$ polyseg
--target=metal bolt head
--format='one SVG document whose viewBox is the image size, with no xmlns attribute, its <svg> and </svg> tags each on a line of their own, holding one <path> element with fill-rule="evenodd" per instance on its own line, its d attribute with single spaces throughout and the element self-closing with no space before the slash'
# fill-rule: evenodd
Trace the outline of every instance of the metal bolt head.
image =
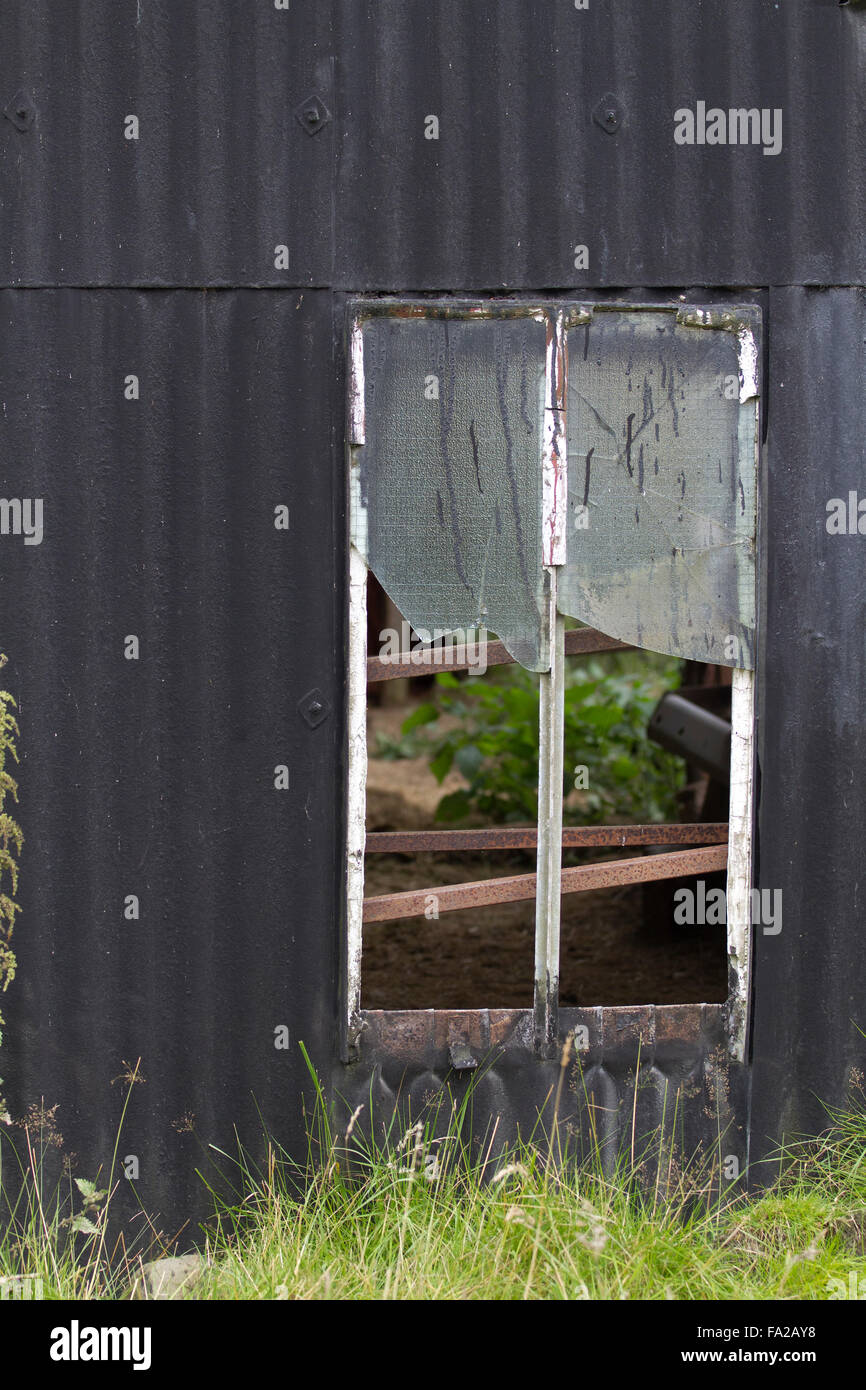
<svg viewBox="0 0 866 1390">
<path fill-rule="evenodd" d="M 27 132 L 32 126 L 35 120 L 36 110 L 34 103 L 28 93 L 22 89 L 18 91 L 3 109 L 3 115 L 22 133 Z"/>
<path fill-rule="evenodd" d="M 592 117 L 596 124 L 608 133 L 613 134 L 620 128 L 624 115 L 624 110 L 618 99 L 612 94 L 605 94 L 592 110 Z"/>
<path fill-rule="evenodd" d="M 299 701 L 298 706 L 299 711 L 310 728 L 316 728 L 328 717 L 329 711 L 328 701 L 318 689 L 314 689 L 309 692 Z"/>
<path fill-rule="evenodd" d="M 313 94 L 302 102 L 295 110 L 295 117 L 308 134 L 313 135 L 317 133 L 330 121 L 331 116 L 324 102 L 317 95 Z"/>
</svg>

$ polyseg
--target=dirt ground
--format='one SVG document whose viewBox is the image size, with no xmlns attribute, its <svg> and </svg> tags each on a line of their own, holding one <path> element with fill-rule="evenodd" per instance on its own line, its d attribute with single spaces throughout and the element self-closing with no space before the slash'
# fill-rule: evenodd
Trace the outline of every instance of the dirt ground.
<svg viewBox="0 0 866 1390">
<path fill-rule="evenodd" d="M 674 927 L 669 899 L 675 885 L 650 885 L 567 894 L 562 899 L 560 1002 L 564 1005 L 612 1005 L 724 1001 L 727 987 L 724 927 Z M 361 1004 L 367 1008 L 429 1008 L 530 1007 L 533 993 L 534 904 L 530 901 L 445 913 L 437 921 L 421 918 L 365 925 Z M 367 831 L 435 828 L 434 811 L 440 797 L 462 785 L 460 774 L 453 771 L 440 788 L 423 758 L 391 761 L 370 756 L 367 789 Z M 366 896 L 535 871 L 534 854 L 501 851 L 487 855 L 428 853 L 415 855 L 371 854 L 366 857 Z M 396 738 L 407 707 L 370 708 L 369 743 L 372 755 L 378 730 Z M 595 853 L 571 854 L 565 862 L 578 864 L 620 856 Z"/>
</svg>

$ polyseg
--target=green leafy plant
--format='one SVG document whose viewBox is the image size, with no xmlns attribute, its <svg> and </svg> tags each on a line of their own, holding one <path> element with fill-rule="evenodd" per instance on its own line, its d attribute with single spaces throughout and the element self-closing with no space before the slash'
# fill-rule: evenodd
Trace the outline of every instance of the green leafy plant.
<svg viewBox="0 0 866 1390">
<path fill-rule="evenodd" d="M 593 823 L 609 819 L 664 820 L 677 816 L 677 793 L 683 782 L 684 763 L 648 739 L 647 727 L 652 709 L 662 691 L 679 685 L 680 668 L 677 660 L 643 655 L 617 658 L 618 664 L 607 668 L 597 658 L 568 670 L 565 703 L 564 815 L 572 823 Z M 437 820 L 455 821 L 477 813 L 495 822 L 532 820 L 536 816 L 539 743 L 539 677 L 516 666 L 482 677 L 461 681 L 448 671 L 437 676 L 437 699 L 419 706 L 401 726 L 405 737 L 424 726 L 436 724 L 444 712 L 460 721 L 438 736 L 428 735 L 431 771 L 440 783 L 455 766 L 469 785 L 443 797 L 436 811 Z M 586 767 L 586 780 L 575 770 Z"/>
<path fill-rule="evenodd" d="M 382 731 L 377 732 L 372 752 L 373 757 L 386 761 L 395 761 L 420 757 L 427 751 L 430 742 L 411 717 L 401 726 L 401 734 L 398 739 Z"/>
<path fill-rule="evenodd" d="M 11 693 L 0 689 L 0 992 L 4 992 L 15 975 L 16 959 L 11 946 L 16 914 L 21 908 L 14 900 L 18 886 L 18 862 L 23 842 L 23 835 L 20 827 L 6 809 L 6 798 L 10 796 L 17 802 L 18 796 L 18 785 L 7 769 L 7 759 L 11 757 L 18 763 L 18 755 L 15 740 L 19 734 L 19 727 L 13 711 L 18 707 Z M 0 1119 L 6 1118 L 6 1109 L 0 1092 Z M 6 664 L 7 656 L 0 654 L 0 669 Z M 0 1012 L 0 1026 L 5 1022 Z"/>
<path fill-rule="evenodd" d="M 100 1236 L 100 1226 L 93 1223 L 100 1218 L 100 1209 L 109 1195 L 108 1188 L 99 1190 L 95 1183 L 77 1176 L 74 1180 L 84 1205 L 83 1211 L 65 1218 L 61 1224 L 69 1227 L 73 1232 L 90 1236 Z"/>
<path fill-rule="evenodd" d="M 127 1294 L 141 1278 L 144 1261 L 169 1254 L 170 1245 L 142 1206 L 133 1225 L 111 1231 L 111 1213 L 121 1186 L 132 1193 L 137 1202 L 137 1185 L 120 1176 L 122 1136 L 134 1088 L 144 1082 L 138 1059 L 134 1067 L 124 1061 L 122 1073 L 111 1082 L 121 1082 L 125 1091 L 108 1167 L 100 1166 L 93 1180 L 73 1175 L 76 1155 L 64 1151 L 64 1140 L 57 1128 L 58 1103 L 47 1107 L 43 1100 L 30 1104 L 25 1114 L 0 1131 L 0 1297 L 2 1303 L 5 1288 L 26 1281 L 39 1290 L 32 1296 L 49 1299 L 116 1299 Z M 61 1176 L 57 1176 L 57 1158 L 61 1158 Z"/>
</svg>

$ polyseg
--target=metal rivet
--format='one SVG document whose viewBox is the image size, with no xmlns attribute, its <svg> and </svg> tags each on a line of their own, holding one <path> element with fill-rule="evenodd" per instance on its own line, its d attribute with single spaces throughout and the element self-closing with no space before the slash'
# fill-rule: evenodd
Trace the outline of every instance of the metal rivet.
<svg viewBox="0 0 866 1390">
<path fill-rule="evenodd" d="M 319 689 L 313 689 L 304 696 L 298 703 L 299 712 L 311 728 L 315 728 L 325 720 L 329 713 L 329 704 Z"/>
<path fill-rule="evenodd" d="M 623 120 L 624 112 L 622 105 L 613 94 L 607 94 L 597 103 L 592 112 L 592 118 L 598 125 L 608 133 L 615 133 L 619 128 Z"/>
<path fill-rule="evenodd" d="M 32 127 L 36 114 L 36 108 L 28 93 L 23 90 L 19 90 L 4 108 L 3 113 L 19 131 L 26 132 Z"/>
<path fill-rule="evenodd" d="M 309 135 L 317 134 L 330 120 L 331 116 L 324 102 L 316 94 L 304 100 L 295 111 L 296 118 Z"/>
</svg>

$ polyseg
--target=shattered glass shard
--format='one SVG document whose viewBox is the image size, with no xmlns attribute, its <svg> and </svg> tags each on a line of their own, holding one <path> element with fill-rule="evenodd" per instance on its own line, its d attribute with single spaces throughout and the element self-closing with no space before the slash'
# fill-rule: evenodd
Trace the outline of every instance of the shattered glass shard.
<svg viewBox="0 0 866 1390">
<path fill-rule="evenodd" d="M 543 402 L 546 325 L 539 317 L 463 318 L 378 315 L 363 324 L 366 437 L 353 466 L 352 539 L 387 593 L 415 629 L 451 631 L 481 627 L 498 636 L 516 660 L 535 672 L 550 667 L 543 618 L 544 574 L 541 561 L 541 414 Z"/>
<path fill-rule="evenodd" d="M 566 564 L 558 572 L 559 611 L 634 646 L 721 665 L 752 667 L 755 653 L 756 411 L 754 398 L 743 401 L 737 315 L 695 315 L 701 327 L 661 310 L 608 310 L 596 305 L 590 322 L 568 329 L 568 502 Z M 462 631 L 478 627 L 500 637 L 513 657 L 535 672 L 549 669 L 542 557 L 542 464 L 545 342 L 552 320 L 538 310 L 519 315 L 398 312 L 373 315 L 362 324 L 366 442 L 355 451 L 352 469 L 352 532 L 354 544 L 415 631 Z"/>
<path fill-rule="evenodd" d="M 756 401 L 739 402 L 738 341 L 734 332 L 682 326 L 671 313 L 596 311 L 591 323 L 569 331 L 567 562 L 559 577 L 559 610 L 617 638 L 648 649 L 714 664 L 748 667 L 754 665 L 756 484 L 755 473 Z"/>
</svg>

